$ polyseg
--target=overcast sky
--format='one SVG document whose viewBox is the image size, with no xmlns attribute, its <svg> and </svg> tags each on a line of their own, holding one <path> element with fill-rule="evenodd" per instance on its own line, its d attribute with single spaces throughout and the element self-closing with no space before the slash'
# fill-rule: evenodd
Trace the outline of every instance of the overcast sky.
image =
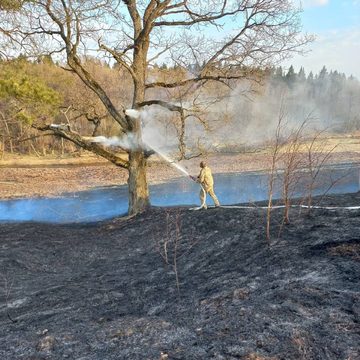
<svg viewBox="0 0 360 360">
<path fill-rule="evenodd" d="M 346 74 L 347 76 L 354 75 L 360 80 L 360 0 L 302 0 L 303 10 L 302 19 L 303 31 L 316 35 L 315 41 L 308 47 L 309 53 L 304 56 L 297 56 L 283 65 L 288 66 L 292 63 L 297 71 L 300 66 L 304 66 L 307 73 L 311 70 L 316 73 L 325 65 L 328 70 L 337 70 Z"/>
</svg>

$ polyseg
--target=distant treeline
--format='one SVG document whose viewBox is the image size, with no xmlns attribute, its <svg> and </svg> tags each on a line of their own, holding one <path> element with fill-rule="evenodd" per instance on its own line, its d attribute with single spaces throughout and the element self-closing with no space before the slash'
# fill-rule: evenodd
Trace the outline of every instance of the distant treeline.
<svg viewBox="0 0 360 360">
<path fill-rule="evenodd" d="M 302 66 L 297 74 L 294 70 L 294 66 L 291 66 L 286 72 L 280 67 L 271 70 L 270 75 L 270 91 L 272 95 L 278 95 L 284 90 L 287 94 L 285 95 L 293 108 L 297 108 L 309 113 L 312 112 L 314 115 L 323 126 L 330 128 L 334 131 L 343 132 L 349 132 L 360 129 L 360 82 L 353 76 L 348 77 L 343 73 L 336 71 L 330 71 L 324 66 L 318 74 L 311 72 L 307 74 Z"/>
<path fill-rule="evenodd" d="M 10 61 L 0 61 L 0 159 L 6 152 L 15 153 L 30 153 L 38 155 L 76 153 L 80 151 L 74 144 L 43 134 L 32 128 L 32 123 L 39 125 L 53 123 L 71 124 L 72 129 L 83 135 L 92 136 L 102 135 L 109 136 L 117 135 L 119 131 L 115 122 L 111 121 L 108 114 L 100 100 L 72 73 L 63 69 L 60 64 L 55 64 L 50 57 L 39 58 L 35 61 L 29 61 L 23 57 Z M 341 133 L 360 129 L 360 82 L 352 76 L 348 77 L 336 71 L 328 71 L 325 67 L 317 74 L 306 74 L 303 68 L 296 74 L 292 65 L 286 72 L 280 67 L 258 72 L 264 81 L 257 88 L 258 95 L 249 102 L 243 91 L 233 90 L 242 88 L 243 81 L 237 80 L 227 94 L 223 91 L 224 99 L 229 95 L 231 105 L 223 103 L 208 107 L 207 119 L 217 119 L 212 128 L 214 132 L 219 131 L 219 136 L 211 136 L 211 139 L 229 139 L 229 132 L 224 130 L 231 126 L 231 121 L 235 122 L 235 130 L 239 124 L 243 138 L 236 136 L 236 131 L 232 133 L 232 142 L 243 142 L 250 138 L 244 129 L 249 128 L 248 134 L 260 133 L 259 129 L 271 123 L 278 107 L 279 99 L 283 98 L 291 113 L 296 118 L 302 119 L 306 113 L 313 112 L 321 124 Z M 132 84 L 128 74 L 117 66 L 112 66 L 95 59 L 87 59 L 86 66 L 94 73 L 97 81 L 111 94 L 111 98 L 116 107 L 119 103 L 131 106 L 131 91 Z M 170 78 L 177 79 L 184 79 L 197 69 L 162 66 L 151 67 L 148 71 L 148 76 L 159 81 Z M 201 96 L 210 98 L 214 93 L 218 94 L 218 87 L 209 83 Z M 169 101 L 172 95 L 165 91 L 159 95 Z M 171 114 L 163 113 L 158 117 L 170 118 Z M 215 108 L 219 113 L 215 115 Z"/>
<path fill-rule="evenodd" d="M 226 108 L 226 111 L 232 113 L 232 123 L 227 124 L 227 128 L 218 128 L 222 135 L 218 142 L 220 144 L 226 141 L 234 147 L 239 144 L 245 145 L 250 144 L 260 144 L 271 139 L 274 135 L 281 110 L 285 115 L 289 129 L 297 127 L 308 118 L 308 127 L 317 130 L 340 133 L 349 133 L 360 129 L 360 82 L 353 76 L 348 77 L 344 74 L 337 71 L 328 71 L 325 65 L 317 75 L 311 72 L 307 74 L 304 68 L 300 68 L 299 72 L 294 72 L 294 66 L 286 70 L 281 67 L 269 69 L 265 72 L 265 80 L 261 81 L 261 85 L 256 87 L 255 91 L 247 96 L 243 96 L 248 89 L 240 84 L 234 92 L 231 100 Z M 223 114 L 226 107 L 222 107 Z"/>
</svg>

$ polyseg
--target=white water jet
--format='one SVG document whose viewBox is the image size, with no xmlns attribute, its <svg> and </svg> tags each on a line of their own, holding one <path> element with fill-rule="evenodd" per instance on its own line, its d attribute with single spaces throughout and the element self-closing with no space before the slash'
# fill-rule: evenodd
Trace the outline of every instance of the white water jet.
<svg viewBox="0 0 360 360">
<path fill-rule="evenodd" d="M 132 148 L 132 139 L 134 135 L 132 133 L 128 133 L 126 137 L 114 137 L 108 138 L 104 136 L 90 137 L 88 138 L 93 142 L 100 143 L 106 146 L 120 146 L 128 150 Z M 150 148 L 162 158 L 174 167 L 185 175 L 190 176 L 187 170 L 175 161 L 170 158 L 161 150 L 156 146 L 148 144 L 150 142 L 143 139 L 143 143 Z M 143 112 L 133 109 L 126 109 L 125 114 L 130 117 L 136 119 L 140 118 Z"/>
<path fill-rule="evenodd" d="M 186 169 L 176 162 L 170 158 L 159 149 L 154 148 L 154 146 L 150 145 L 147 142 L 146 145 L 150 147 L 153 150 L 161 157 L 167 162 L 184 174 L 187 176 L 191 176 L 190 175 Z"/>
</svg>

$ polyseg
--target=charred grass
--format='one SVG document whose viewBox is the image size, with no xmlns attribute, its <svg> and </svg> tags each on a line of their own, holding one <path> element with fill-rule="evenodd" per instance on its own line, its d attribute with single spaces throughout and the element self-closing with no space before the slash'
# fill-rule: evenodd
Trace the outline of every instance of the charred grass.
<svg viewBox="0 0 360 360">
<path fill-rule="evenodd" d="M 274 210 L 271 246 L 267 246 L 265 230 L 266 216 L 264 209 L 212 209 L 205 211 L 190 211 L 184 208 L 154 209 L 133 218 L 120 218 L 93 224 L 61 225 L 29 223 L 21 224 L 0 224 L 0 264 L 1 268 L 0 301 L 0 359 L 238 359 L 255 360 L 288 359 L 359 359 L 360 327 L 360 271 L 359 252 L 360 210 L 314 210 L 310 215 L 291 208 L 290 224 L 284 227 L 279 238 L 276 227 L 281 221 L 281 210 Z M 360 205 L 360 194 L 328 196 L 321 201 L 323 205 Z"/>
</svg>

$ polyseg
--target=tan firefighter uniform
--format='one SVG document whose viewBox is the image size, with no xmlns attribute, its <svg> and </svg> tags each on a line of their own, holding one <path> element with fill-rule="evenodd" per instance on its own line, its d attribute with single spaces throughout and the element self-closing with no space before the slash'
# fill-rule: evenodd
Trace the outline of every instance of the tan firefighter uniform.
<svg viewBox="0 0 360 360">
<path fill-rule="evenodd" d="M 206 193 L 201 189 L 200 194 L 200 196 L 201 204 L 203 204 L 207 193 L 210 195 L 214 202 L 215 206 L 220 206 L 220 204 L 217 197 L 214 192 L 214 182 L 211 170 L 208 166 L 206 166 L 202 168 L 198 177 L 198 182 L 201 183 L 201 184 L 204 189 Z M 205 202 L 205 208 L 207 207 Z"/>
</svg>

